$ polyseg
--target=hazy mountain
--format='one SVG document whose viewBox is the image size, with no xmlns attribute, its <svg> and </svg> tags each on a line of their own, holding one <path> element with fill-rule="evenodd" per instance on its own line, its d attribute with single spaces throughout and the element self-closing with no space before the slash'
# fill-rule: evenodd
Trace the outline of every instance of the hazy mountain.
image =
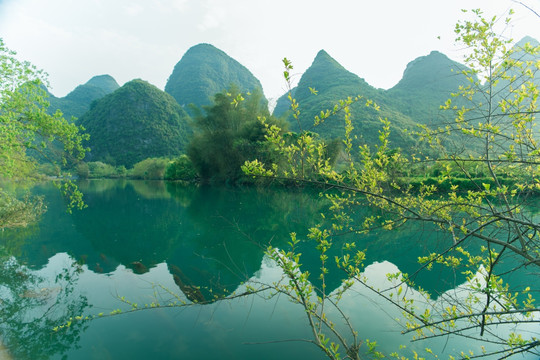
<svg viewBox="0 0 540 360">
<path fill-rule="evenodd" d="M 302 76 L 297 87 L 294 88 L 292 92 L 296 100 L 302 105 L 317 105 L 322 102 L 327 103 L 326 107 L 333 106 L 334 101 L 363 93 L 373 96 L 377 91 L 361 78 L 345 69 L 325 51 L 321 49 L 316 56 L 312 64 Z M 302 116 L 302 127 L 306 129 L 312 126 L 313 117 L 319 113 L 322 108 L 312 110 L 311 106 L 303 106 L 304 111 L 308 111 L 310 116 Z M 287 93 L 278 100 L 273 115 L 280 116 L 289 109 L 290 105 Z M 309 87 L 313 88 L 318 91 L 318 95 L 314 96 L 309 89 Z"/>
<path fill-rule="evenodd" d="M 285 115 L 285 113 L 289 111 L 291 103 L 288 97 L 289 93 L 286 93 L 280 97 L 277 101 L 272 113 L 275 116 L 280 117 Z M 293 87 L 290 91 L 293 98 L 295 98 L 298 87 Z"/>
<path fill-rule="evenodd" d="M 170 95 L 143 80 L 132 80 L 112 93 L 94 102 L 90 110 L 80 119 L 80 123 L 90 135 L 89 145 L 91 149 L 87 159 L 91 161 L 99 160 L 118 165 L 124 165 L 129 168 L 135 163 L 149 157 L 175 156 L 181 153 L 192 131 L 187 124 L 188 116 Z"/>
<path fill-rule="evenodd" d="M 439 109 L 440 105 L 450 98 L 452 93 L 456 93 L 461 85 L 466 86 L 471 84 L 461 72 L 468 69 L 466 66 L 450 59 L 445 55 L 434 50 L 428 55 L 417 58 L 408 64 L 400 82 L 386 92 L 390 102 L 403 113 L 409 116 L 415 121 L 420 123 L 436 125 L 442 121 L 447 114 L 443 114 Z M 533 46 L 538 46 L 539 42 L 530 37 L 525 37 L 514 45 L 515 52 L 511 57 L 520 61 L 536 60 L 539 58 L 519 50 L 527 43 Z M 508 96 L 507 81 L 499 79 L 497 86 L 497 100 Z M 536 73 L 534 77 L 535 82 L 540 82 L 540 74 Z M 479 103 L 486 101 L 479 96 L 473 102 Z M 452 100 L 459 105 L 462 99 L 456 98 Z M 471 104 L 462 104 L 468 106 Z"/>
<path fill-rule="evenodd" d="M 192 104 L 199 106 L 211 104 L 213 96 L 217 93 L 229 88 L 233 84 L 237 86 L 241 92 L 251 91 L 257 88 L 262 90 L 262 86 L 258 79 L 245 67 L 222 51 L 209 44 L 201 44 L 191 47 L 176 65 L 165 86 L 165 91 L 174 97 L 179 104 L 183 107 Z"/>
<path fill-rule="evenodd" d="M 523 38 L 514 45 L 515 50 L 516 49 L 522 49 L 524 48 L 526 44 L 528 44 L 533 47 L 537 47 L 540 45 L 539 41 L 529 36 L 526 36 Z M 521 59 L 524 60 L 530 60 L 537 59 L 537 57 L 531 56 L 529 55 L 527 59 Z"/>
<path fill-rule="evenodd" d="M 65 116 L 63 117 L 69 120 L 73 117 L 79 118 L 89 109 L 92 102 L 114 91 L 119 88 L 118 83 L 109 75 L 100 75 L 92 78 L 84 84 L 78 86 L 66 96 L 61 98 L 58 98 L 49 93 L 49 99 L 50 105 L 49 110 L 52 114 L 59 108 Z"/>
<path fill-rule="evenodd" d="M 467 78 L 460 72 L 466 69 L 465 66 L 448 58 L 447 56 L 437 51 L 433 51 L 429 55 L 420 57 L 410 62 L 405 69 L 402 79 L 393 87 L 386 92 L 386 94 L 393 106 L 416 122 L 427 124 L 437 123 L 437 119 L 440 115 L 439 107 L 457 91 L 460 85 L 468 84 Z"/>
<path fill-rule="evenodd" d="M 413 139 L 402 130 L 416 127 L 410 118 L 402 114 L 394 108 L 388 106 L 384 91 L 372 87 L 363 79 L 348 71 L 322 49 L 315 58 L 312 64 L 302 76 L 297 87 L 294 91 L 294 96 L 299 104 L 300 116 L 299 122 L 294 121 L 287 111 L 288 105 L 287 93 L 279 99 L 273 114 L 277 116 L 285 116 L 291 123 L 292 131 L 305 130 L 315 131 L 325 138 L 335 138 L 344 136 L 344 127 L 343 114 L 338 114 L 328 119 L 324 123 L 317 126 L 313 125 L 314 117 L 327 109 L 332 109 L 339 100 L 359 95 L 376 102 L 382 107 L 379 112 L 365 106 L 365 100 L 352 106 L 353 122 L 355 129 L 353 135 L 357 137 L 359 143 L 376 144 L 378 141 L 379 131 L 382 127 L 378 117 L 387 118 L 392 122 L 393 128 L 391 138 L 394 147 L 413 147 Z M 317 91 L 317 95 L 311 94 L 310 87 Z"/>
<path fill-rule="evenodd" d="M 536 47 L 540 46 L 540 42 L 537 40 L 529 36 L 526 36 L 515 44 L 513 48 L 514 52 L 512 55 L 512 58 L 521 62 L 532 61 L 539 61 L 540 57 L 537 53 L 536 55 L 531 54 L 525 50 L 526 46 Z M 540 87 L 540 72 L 536 70 L 533 74 L 532 81 Z M 524 81 L 531 80 L 531 78 L 523 78 Z M 519 76 L 518 71 L 513 73 Z"/>
</svg>

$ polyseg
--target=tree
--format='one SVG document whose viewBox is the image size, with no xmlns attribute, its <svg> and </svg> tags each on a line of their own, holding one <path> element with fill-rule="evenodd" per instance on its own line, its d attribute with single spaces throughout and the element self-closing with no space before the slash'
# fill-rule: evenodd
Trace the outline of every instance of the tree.
<svg viewBox="0 0 540 360">
<path fill-rule="evenodd" d="M 58 110 L 53 116 L 47 113 L 46 91 L 41 87 L 46 83 L 45 74 L 27 62 L 17 60 L 15 52 L 9 50 L 0 38 L 0 177 L 10 180 L 28 180 L 37 179 L 40 175 L 37 169 L 38 161 L 47 161 L 55 164 L 58 170 L 68 162 L 69 157 L 83 158 L 85 150 L 81 143 L 84 136 L 79 133 L 79 128 L 65 120 Z M 17 200 L 14 196 L 0 189 L 0 227 L 23 225 L 32 221 L 44 211 L 43 202 L 38 199 Z M 70 182 L 65 182 L 62 186 L 65 193 L 71 196 L 71 206 L 81 204 L 80 194 Z M 62 150 L 57 158 L 56 154 L 59 146 Z"/>
<path fill-rule="evenodd" d="M 192 181 L 197 179 L 197 174 L 190 159 L 187 155 L 183 154 L 177 158 L 172 161 L 167 167 L 164 176 L 165 180 L 175 180 Z"/>
<path fill-rule="evenodd" d="M 66 323 L 89 307 L 88 300 L 84 295 L 78 294 L 74 291 L 75 285 L 82 270 L 81 265 L 74 262 L 71 267 L 65 269 L 51 282 L 46 281 L 43 277 L 32 272 L 25 266 L 17 262 L 9 250 L 9 240 L 7 245 L 0 250 L 0 277 L 3 287 L 0 330 L 2 334 L 2 345 L 8 348 L 10 357 L 21 359 L 45 359 L 64 354 L 79 341 L 81 333 L 85 331 L 85 324 L 76 323 L 62 334 L 56 334 L 51 331 L 58 323 Z"/>
<path fill-rule="evenodd" d="M 384 118 L 375 152 L 367 146 L 361 146 L 356 153 L 351 140 L 352 125 L 350 105 L 360 102 L 377 109 L 375 104 L 359 96 L 341 101 L 332 109 L 322 111 L 316 122 L 343 113 L 345 123 L 344 145 L 348 166 L 340 173 L 325 162 L 305 131 L 299 135 L 303 140 L 298 147 L 287 146 L 277 128 L 270 129 L 268 140 L 301 161 L 283 166 L 264 166 L 260 161 L 247 162 L 242 169 L 248 174 L 261 177 L 290 177 L 339 190 L 328 194 L 335 214 L 331 228 L 313 227 L 309 236 L 320 252 L 322 288 L 315 288 L 309 274 L 301 270 L 301 255 L 294 250 L 298 241 L 293 234 L 290 251 L 269 248 L 267 252 L 284 271 L 284 279 L 271 285 L 276 293 L 285 294 L 294 302 L 303 306 L 313 334 L 312 341 L 331 359 L 359 359 L 361 346 L 375 357 L 383 357 L 368 340 L 358 339 L 356 331 L 347 314 L 341 313 L 341 320 L 348 329 L 345 333 L 338 331 L 335 322 L 329 316 L 329 309 L 340 311 L 339 300 L 346 291 L 357 284 L 368 287 L 402 311 L 406 319 L 404 333 L 415 333 L 418 340 L 444 336 L 465 337 L 489 344 L 483 352 L 455 354 L 463 358 L 492 357 L 506 358 L 519 353 L 539 354 L 540 341 L 536 335 L 524 332 L 521 325 L 540 323 L 532 292 L 538 290 L 537 272 L 540 265 L 540 224 L 535 214 L 535 196 L 540 188 L 540 151 L 535 127 L 539 90 L 540 46 L 527 43 L 518 48 L 509 48 L 512 40 L 499 36 L 497 25 L 509 25 L 510 18 L 486 18 L 480 10 L 473 10 L 473 19 L 459 22 L 456 26 L 457 42 L 471 50 L 464 60 L 468 68 L 461 72 L 469 81 L 469 85 L 460 87 L 440 109 L 453 114 L 453 121 L 435 129 L 424 125 L 417 134 L 432 145 L 439 155 L 434 159 L 404 159 L 390 148 L 388 140 L 391 122 Z M 414 274 L 388 274 L 395 287 L 382 290 L 371 287 L 362 276 L 362 268 L 367 254 L 352 243 L 342 245 L 343 255 L 335 258 L 336 267 L 344 273 L 343 287 L 331 294 L 327 293 L 324 280 L 330 268 L 329 249 L 339 243 L 339 234 L 345 232 L 365 232 L 377 227 L 393 230 L 410 221 L 433 224 L 448 235 L 446 248 L 419 259 L 420 269 Z M 436 263 L 464 272 L 468 280 L 461 295 L 458 290 L 445 294 L 443 305 L 437 306 L 426 291 L 420 291 L 422 303 L 409 298 L 402 289 L 414 286 L 414 280 L 419 271 L 428 271 Z M 434 183 L 422 183 L 414 187 L 392 175 L 396 165 L 409 161 L 410 165 L 432 163 L 445 165 Z M 357 206 L 369 206 L 381 209 L 381 215 L 366 218 L 359 223 L 350 216 Z M 523 268 L 531 269 L 532 275 L 522 274 L 522 288 L 512 288 L 504 279 Z M 471 164 L 485 169 L 487 176 L 479 178 L 471 170 Z M 313 175 L 304 172 L 305 164 L 315 164 Z M 455 178 L 456 172 L 469 181 L 466 186 Z M 290 62 L 284 59 L 286 80 L 291 67 Z M 298 105 L 290 94 L 292 112 L 297 111 Z M 499 330 L 510 324 L 517 324 L 505 334 Z M 459 146 L 453 149 L 448 146 L 457 140 Z M 452 141 L 444 141 L 447 134 Z"/>
<path fill-rule="evenodd" d="M 269 123 L 277 124 L 278 120 L 270 116 L 265 104 L 262 100 L 262 94 L 259 90 L 246 94 L 242 94 L 233 86 L 228 91 L 214 95 L 214 105 L 203 107 L 204 115 L 200 112 L 195 118 L 194 124 L 196 131 L 187 149 L 187 154 L 201 178 L 207 180 L 213 179 L 218 181 L 237 180 L 242 174 L 240 167 L 247 160 L 258 158 L 265 162 L 268 156 L 264 149 L 264 128 L 263 118 Z"/>
</svg>

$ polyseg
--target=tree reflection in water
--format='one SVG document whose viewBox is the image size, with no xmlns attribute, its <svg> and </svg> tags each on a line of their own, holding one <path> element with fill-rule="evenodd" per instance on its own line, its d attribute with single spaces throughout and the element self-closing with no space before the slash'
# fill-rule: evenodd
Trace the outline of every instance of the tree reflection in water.
<svg viewBox="0 0 540 360">
<path fill-rule="evenodd" d="M 166 304 L 176 296 L 187 303 L 208 303 L 242 289 L 243 283 L 261 275 L 263 268 L 272 273 L 277 270 L 264 265 L 264 251 L 269 246 L 286 250 L 292 232 L 296 232 L 301 239 L 300 250 L 304 255 L 301 270 L 312 274 L 313 285 L 319 287 L 320 262 L 313 245 L 306 236 L 306 229 L 319 222 L 328 205 L 318 190 L 298 189 L 269 189 L 183 186 L 175 183 L 120 181 L 92 181 L 80 184 L 89 208 L 67 215 L 62 199 L 45 185 L 36 191 L 46 196 L 49 208 L 36 228 L 0 233 L 0 242 L 5 251 L 1 260 L 3 285 L 0 289 L 3 323 L 0 329 L 5 343 L 17 359 L 36 359 L 63 356 L 78 358 L 82 352 L 94 352 L 95 348 L 114 353 L 121 351 L 135 353 L 137 358 L 148 358 L 142 348 L 157 338 L 175 337 L 173 343 L 178 343 L 177 335 L 189 336 L 190 341 L 202 342 L 204 338 L 168 319 L 162 321 L 157 315 L 142 313 L 90 322 L 69 320 L 81 315 L 97 316 L 100 312 L 106 315 L 118 307 L 123 311 L 129 311 L 130 306 L 118 300 L 121 296 L 142 306 L 153 301 Z M 368 235 L 351 232 L 336 237 L 335 242 L 355 241 L 360 249 L 366 249 L 371 263 L 389 261 L 405 272 L 413 275 L 419 266 L 415 259 L 426 254 L 435 243 L 435 233 L 427 227 L 407 227 L 398 233 L 381 232 Z M 464 281 L 447 270 L 434 268 L 432 272 L 417 277 L 417 284 L 440 294 Z M 243 317 L 246 306 L 239 306 L 232 314 L 222 310 L 213 314 L 219 303 L 179 313 L 199 324 L 198 311 L 210 312 L 212 320 L 221 317 L 227 326 Z M 230 342 L 240 345 L 246 338 L 253 338 L 254 329 L 247 330 L 241 321 L 231 334 Z M 343 274 L 332 270 L 326 281 L 329 291 L 341 287 Z M 261 313 L 249 312 L 249 320 L 259 324 L 266 309 L 262 299 L 252 297 L 249 301 L 261 301 Z M 302 321 L 290 325 L 290 338 L 305 325 Z M 275 338 L 274 328 L 268 328 L 268 334 L 260 332 L 255 338 Z M 164 285 L 159 299 L 153 299 L 154 285 Z M 123 330 L 139 338 L 136 349 Z M 361 218 L 372 214 L 367 207 L 354 215 Z M 197 331 L 203 333 L 215 330 L 200 325 Z M 71 322 L 71 326 L 53 332 L 54 328 Z M 341 246 L 335 246 L 336 253 L 329 254 L 330 258 L 340 254 Z M 271 317 L 278 318 L 270 306 Z M 446 239 L 441 237 L 438 241 L 443 245 Z M 109 345 L 97 345 L 98 340 Z M 282 321 L 289 321 L 287 313 Z M 73 263 L 76 258 L 81 265 Z"/>
<path fill-rule="evenodd" d="M 1 339 L 14 359 L 47 359 L 54 355 L 60 355 L 77 346 L 81 334 L 87 326 L 84 322 L 74 321 L 75 317 L 83 313 L 89 306 L 86 297 L 80 295 L 76 289 L 78 277 L 82 270 L 79 264 L 73 262 L 52 276 L 41 275 L 37 272 L 33 272 L 21 264 L 2 247 L 3 252 L 0 256 L 0 308 L 1 323 L 0 328 Z M 62 323 L 66 324 L 71 322 L 71 326 L 61 331 L 54 331 L 55 327 Z M 49 262 L 55 262 L 53 257 Z"/>
</svg>

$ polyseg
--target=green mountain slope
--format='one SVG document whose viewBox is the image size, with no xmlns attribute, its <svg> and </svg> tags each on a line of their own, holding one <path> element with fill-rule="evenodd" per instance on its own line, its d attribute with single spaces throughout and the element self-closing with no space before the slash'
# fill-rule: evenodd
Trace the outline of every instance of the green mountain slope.
<svg viewBox="0 0 540 360">
<path fill-rule="evenodd" d="M 465 65 L 456 62 L 437 52 L 433 52 L 426 56 L 418 58 L 408 64 L 401 81 L 395 86 L 387 91 L 386 94 L 393 107 L 412 118 L 416 122 L 426 124 L 432 128 L 450 126 L 455 128 L 455 112 L 439 110 L 440 106 L 451 97 L 453 106 L 464 107 L 471 109 L 466 116 L 473 126 L 486 117 L 490 112 L 493 117 L 492 124 L 500 126 L 501 131 L 509 131 L 513 128 L 510 119 L 502 114 L 497 106 L 502 99 L 513 99 L 516 95 L 512 91 L 531 80 L 540 85 L 540 75 L 537 71 L 533 77 L 523 76 L 522 72 L 515 69 L 505 71 L 499 67 L 494 74 L 516 77 L 512 82 L 504 77 L 498 77 L 492 84 L 494 89 L 489 89 L 486 84 L 480 84 L 475 76 L 470 83 L 462 73 L 463 70 L 468 70 Z M 453 153 L 459 153 L 468 152 L 473 154 L 482 151 L 484 144 L 482 138 L 467 138 L 465 143 L 461 130 L 456 129 L 449 134 L 440 134 L 439 136 L 448 152 Z M 539 42 L 529 36 L 516 43 L 511 58 L 522 62 L 539 60 L 537 56 L 525 53 L 522 49 L 527 42 L 532 46 L 538 46 Z M 452 97 L 450 93 L 457 93 L 460 86 L 473 86 L 476 92 L 471 99 L 462 96 Z M 511 132 L 506 134 L 508 140 L 512 138 Z M 489 98 L 489 93 L 493 93 L 493 98 Z"/>
<path fill-rule="evenodd" d="M 233 84 L 237 86 L 240 92 L 244 92 L 251 91 L 257 88 L 262 90 L 262 85 L 253 75 L 248 69 L 222 51 L 209 44 L 201 44 L 191 47 L 176 65 L 165 86 L 165 91 L 174 97 L 178 103 L 184 107 L 190 104 L 194 104 L 198 107 L 211 104 L 213 96 L 217 93 L 227 89 Z"/>
<path fill-rule="evenodd" d="M 114 92 L 95 102 L 89 111 L 80 119 L 80 123 L 90 135 L 89 145 L 91 150 L 86 159 L 92 161 L 103 161 L 119 165 L 130 167 L 137 162 L 150 157 L 175 156 L 182 152 L 192 132 L 187 123 L 189 117 L 170 95 L 143 80 L 132 80 Z"/>
<path fill-rule="evenodd" d="M 286 93 L 280 97 L 277 101 L 272 113 L 273 115 L 277 117 L 281 117 L 286 116 L 286 114 L 290 109 L 290 101 L 288 98 L 288 93 Z M 290 92 L 293 98 L 295 98 L 298 87 L 293 87 Z"/>
<path fill-rule="evenodd" d="M 490 115 L 490 126 L 498 126 L 499 132 L 497 138 L 498 148 L 493 149 L 491 153 L 496 153 L 501 150 L 516 145 L 516 138 L 521 127 L 529 128 L 530 124 L 515 122 L 516 118 L 508 114 L 526 114 L 530 111 L 534 112 L 537 107 L 535 97 L 524 97 L 522 91 L 532 85 L 540 86 L 540 74 L 535 63 L 540 60 L 540 55 L 531 50 L 540 46 L 538 41 L 531 37 L 527 36 L 516 43 L 511 50 L 510 59 L 516 61 L 510 69 L 506 68 L 506 61 L 501 62 L 498 67 L 493 70 L 494 78 L 491 84 L 485 83 L 479 87 L 478 93 L 474 96 L 472 101 L 465 105 L 469 107 L 478 106 L 467 114 L 469 119 L 475 119 L 471 123 L 476 124 L 478 120 L 485 121 Z M 531 129 L 531 136 L 539 142 L 540 136 L 537 130 Z M 476 147 L 482 150 L 485 145 L 482 141 L 476 141 Z M 513 103 L 516 99 L 519 106 L 515 104 L 508 106 L 507 100 Z M 507 104 L 505 112 L 500 105 L 505 103 Z M 470 141 L 466 148 L 473 148 Z"/>
<path fill-rule="evenodd" d="M 390 139 L 394 147 L 411 148 L 414 144 L 412 138 L 403 131 L 407 129 L 415 128 L 415 123 L 409 118 L 391 106 L 383 91 L 370 86 L 367 82 L 344 68 L 335 60 L 322 49 L 317 55 L 312 64 L 306 71 L 301 78 L 294 94 L 295 98 L 299 104 L 300 118 L 298 122 L 293 120 L 291 114 L 284 110 L 288 107 L 286 95 L 279 99 L 273 115 L 286 117 L 291 123 L 291 130 L 296 131 L 302 129 L 316 132 L 326 139 L 342 137 L 344 133 L 343 114 L 337 114 L 318 126 L 314 126 L 314 117 L 327 109 L 332 109 L 339 100 L 360 95 L 368 99 L 374 100 L 382 109 L 378 112 L 365 106 L 365 100 L 352 106 L 353 122 L 355 129 L 353 134 L 357 139 L 358 144 L 368 144 L 373 145 L 378 143 L 379 131 L 382 127 L 378 117 L 387 118 L 392 122 L 392 133 Z M 311 94 L 310 87 L 318 91 L 317 95 Z"/>
<path fill-rule="evenodd" d="M 429 55 L 420 57 L 414 60 L 407 65 L 402 78 L 395 86 L 387 91 L 386 95 L 394 107 L 417 122 L 424 124 L 431 124 L 438 121 L 437 119 L 441 116 L 439 109 L 440 105 L 444 104 L 446 100 L 450 98 L 452 93 L 457 91 L 460 85 L 464 85 L 468 83 L 461 71 L 465 70 L 465 66 L 448 58 L 447 56 L 437 51 L 432 51 Z"/>
<path fill-rule="evenodd" d="M 64 115 L 64 118 L 69 119 L 73 117 L 78 118 L 88 111 L 92 102 L 114 91 L 119 88 L 118 83 L 110 75 L 101 75 L 99 76 L 95 76 L 86 83 L 78 86 L 66 96 L 62 98 L 58 98 L 50 94 L 49 99 L 50 104 L 49 111 L 54 112 L 58 109 L 60 109 Z"/>
<path fill-rule="evenodd" d="M 513 57 L 522 61 L 533 60 L 538 60 L 538 57 L 530 54 L 525 55 L 521 50 L 524 49 L 527 44 L 531 46 L 532 47 L 536 47 L 540 46 L 540 42 L 537 40 L 529 36 L 526 36 L 523 38 L 514 45 L 514 48 L 516 51 Z M 536 78 L 540 77 L 540 74 L 536 74 Z"/>
<path fill-rule="evenodd" d="M 540 42 L 530 36 L 526 36 L 515 44 L 512 48 L 513 54 L 512 52 L 511 58 L 521 64 L 526 69 L 526 62 L 532 62 L 530 68 L 534 71 L 531 73 L 532 77 L 528 76 L 529 75 L 524 76 L 523 71 L 515 70 L 508 72 L 508 75 L 516 76 L 516 80 L 513 85 L 514 90 L 528 81 L 531 81 L 538 86 L 540 86 L 540 72 L 535 69 L 534 63 L 540 59 L 540 55 L 531 53 L 530 48 L 535 48 L 540 46 Z M 508 86 L 509 84 L 507 80 L 501 79 L 497 85 L 498 88 L 503 90 L 501 93 L 501 98 L 508 96 L 511 90 Z M 528 51 L 525 49 L 529 47 Z"/>
</svg>

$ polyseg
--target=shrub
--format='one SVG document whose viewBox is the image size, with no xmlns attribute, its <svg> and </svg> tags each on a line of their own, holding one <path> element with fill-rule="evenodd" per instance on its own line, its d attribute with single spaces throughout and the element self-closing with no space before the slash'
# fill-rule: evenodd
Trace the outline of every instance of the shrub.
<svg viewBox="0 0 540 360">
<path fill-rule="evenodd" d="M 84 162 L 82 162 L 77 165 L 75 170 L 77 175 L 79 178 L 86 179 L 90 177 L 90 169 L 88 164 Z"/>
<path fill-rule="evenodd" d="M 169 159 L 163 158 L 149 158 L 136 163 L 131 171 L 131 177 L 137 179 L 144 179 L 149 180 L 160 179 L 164 179 L 166 169 L 170 161 Z"/>
<path fill-rule="evenodd" d="M 193 180 L 198 178 L 198 174 L 190 158 L 186 155 L 182 155 L 177 158 L 167 166 L 165 174 L 165 180 L 182 180 L 186 181 Z"/>
<path fill-rule="evenodd" d="M 111 165 L 98 161 L 96 162 L 90 162 L 88 163 L 89 171 L 89 177 L 92 178 L 100 178 L 111 177 L 116 173 L 115 168 Z"/>
</svg>

